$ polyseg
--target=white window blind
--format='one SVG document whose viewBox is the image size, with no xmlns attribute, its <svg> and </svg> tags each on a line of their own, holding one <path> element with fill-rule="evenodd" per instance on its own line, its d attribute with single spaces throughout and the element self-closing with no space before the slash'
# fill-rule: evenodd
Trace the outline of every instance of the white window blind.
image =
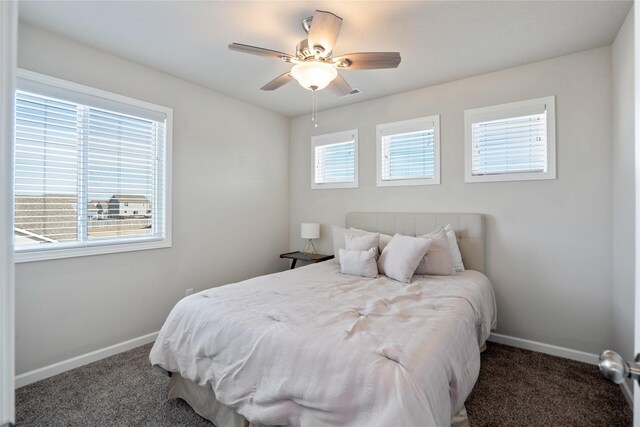
<svg viewBox="0 0 640 427">
<path fill-rule="evenodd" d="M 467 181 L 482 180 L 546 179 L 555 177 L 555 152 L 553 120 L 548 120 L 553 112 L 553 98 L 549 99 L 535 100 L 476 110 L 471 114 L 467 115 L 468 149 Z"/>
<path fill-rule="evenodd" d="M 377 175 L 378 186 L 395 185 L 416 185 L 439 184 L 439 115 L 424 118 L 386 124 L 377 126 L 377 156 L 378 160 Z"/>
<path fill-rule="evenodd" d="M 38 93 L 18 90 L 16 94 L 15 161 L 15 246 L 17 252 L 46 252 L 101 246 L 163 241 L 167 238 L 166 182 L 167 140 L 167 119 L 160 121 L 104 109 Z"/>
<path fill-rule="evenodd" d="M 353 187 L 357 186 L 357 131 L 348 131 L 314 137 L 312 139 L 312 188 L 340 188 Z"/>
<path fill-rule="evenodd" d="M 353 182 L 355 178 L 354 149 L 354 141 L 349 142 L 330 144 L 315 147 L 316 164 L 315 181 L 318 184 L 349 182 Z"/>
</svg>

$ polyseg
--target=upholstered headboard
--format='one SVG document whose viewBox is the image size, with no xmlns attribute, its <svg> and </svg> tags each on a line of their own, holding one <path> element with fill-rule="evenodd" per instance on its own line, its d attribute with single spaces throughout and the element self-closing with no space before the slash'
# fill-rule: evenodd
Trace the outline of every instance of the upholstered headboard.
<svg viewBox="0 0 640 427">
<path fill-rule="evenodd" d="M 438 226 L 444 226 L 450 224 L 455 229 L 461 254 L 465 268 L 484 272 L 485 266 L 485 243 L 484 218 L 482 214 L 468 213 L 387 213 L 365 212 L 352 212 L 347 214 L 346 221 L 347 228 L 352 227 L 369 231 L 373 231 L 392 235 L 396 233 L 415 236 L 429 233 Z"/>
</svg>

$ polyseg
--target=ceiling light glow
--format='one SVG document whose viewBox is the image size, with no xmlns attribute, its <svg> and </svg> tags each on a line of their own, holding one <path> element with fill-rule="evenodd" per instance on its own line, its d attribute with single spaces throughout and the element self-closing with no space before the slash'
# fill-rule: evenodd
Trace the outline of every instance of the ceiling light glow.
<svg viewBox="0 0 640 427">
<path fill-rule="evenodd" d="M 337 70 L 333 65 L 317 61 L 309 61 L 296 64 L 291 70 L 291 74 L 303 88 L 310 90 L 319 90 L 323 89 L 331 83 L 337 77 Z"/>
</svg>

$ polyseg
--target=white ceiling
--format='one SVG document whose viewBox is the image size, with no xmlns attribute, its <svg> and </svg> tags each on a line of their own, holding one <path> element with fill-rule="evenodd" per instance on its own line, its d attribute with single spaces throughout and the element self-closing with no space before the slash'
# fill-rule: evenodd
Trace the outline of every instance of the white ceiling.
<svg viewBox="0 0 640 427">
<path fill-rule="evenodd" d="M 274 2 L 219 1 L 213 2 L 170 1 L 161 2 L 144 1 L 21 1 L 19 17 L 22 21 L 82 42 L 133 61 L 205 86 L 220 92 L 289 116 L 305 115 L 311 111 L 311 94 L 294 82 L 271 93 L 258 90 L 266 83 L 289 69 L 290 65 L 275 60 L 228 51 L 227 45 L 233 41 L 293 53 L 298 42 L 306 37 L 300 23 L 304 17 L 312 15 L 315 9 L 328 10 L 342 17 L 344 21 L 334 55 L 364 51 L 400 51 L 402 62 L 397 70 L 342 71 L 343 76 L 362 94 L 339 99 L 324 91 L 319 96 L 320 109 L 340 106 L 571 53 L 612 43 L 631 5 L 629 1 L 474 1 L 468 2 L 434 1 L 424 2 L 406 1 Z"/>
</svg>

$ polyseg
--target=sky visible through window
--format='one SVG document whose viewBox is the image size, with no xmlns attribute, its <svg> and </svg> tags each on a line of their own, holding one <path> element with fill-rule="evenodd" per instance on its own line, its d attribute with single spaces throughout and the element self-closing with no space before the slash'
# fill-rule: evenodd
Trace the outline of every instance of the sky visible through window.
<svg viewBox="0 0 640 427">
<path fill-rule="evenodd" d="M 473 175 L 483 175 L 534 172 L 546 172 L 548 163 L 547 154 L 547 133 L 546 112 L 542 113 L 473 123 L 472 128 L 473 158 Z"/>
<path fill-rule="evenodd" d="M 149 141 L 154 137 L 152 122 L 88 107 L 88 125 L 84 128 L 77 125 L 83 113 L 78 105 L 48 98 L 43 102 L 43 97 L 21 92 L 16 102 L 16 165 L 20 173 L 15 176 L 15 194 L 24 195 L 61 194 L 74 195 L 78 192 L 79 159 L 83 132 L 88 132 L 87 141 L 89 146 L 87 179 L 90 190 L 89 198 L 105 199 L 117 194 L 131 192 L 152 198 L 153 146 Z"/>
<path fill-rule="evenodd" d="M 332 183 L 353 182 L 355 179 L 355 153 L 354 140 L 337 143 L 317 146 L 315 149 L 316 163 L 316 183 Z"/>
<path fill-rule="evenodd" d="M 383 137 L 383 179 L 388 180 L 409 179 L 430 178 L 435 175 L 434 129 L 428 129 L 389 135 Z"/>
</svg>

